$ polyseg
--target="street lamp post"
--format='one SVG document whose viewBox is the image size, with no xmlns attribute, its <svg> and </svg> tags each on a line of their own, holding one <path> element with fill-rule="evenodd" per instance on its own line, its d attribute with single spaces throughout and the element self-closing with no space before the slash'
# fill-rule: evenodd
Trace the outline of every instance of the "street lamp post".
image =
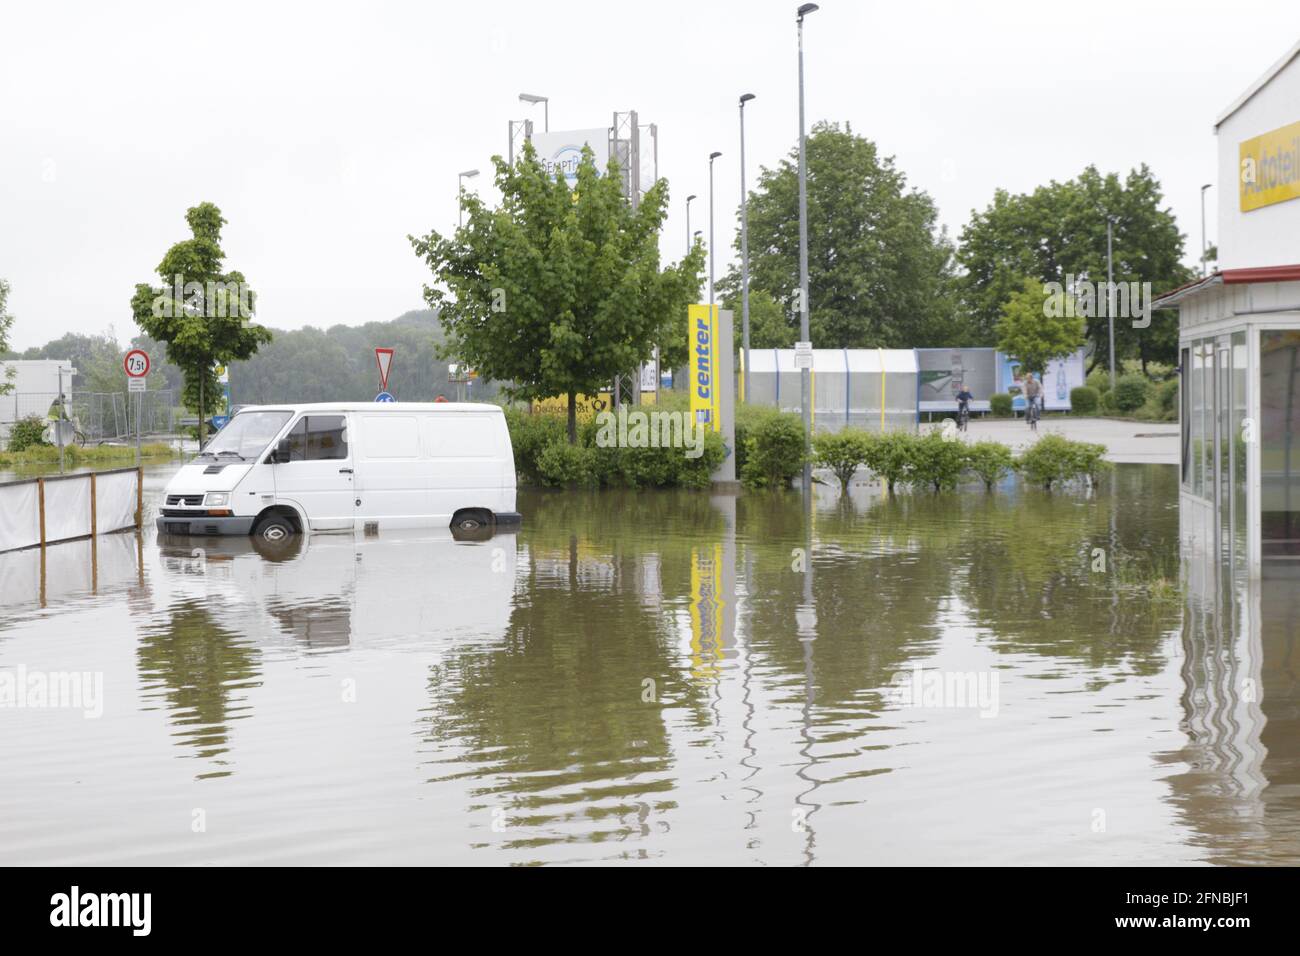
<svg viewBox="0 0 1300 956">
<path fill-rule="evenodd" d="M 712 308 L 714 304 L 714 266 L 715 262 L 714 247 L 714 177 L 713 173 L 714 161 L 723 154 L 716 151 L 710 154 L 709 159 L 709 302 L 712 316 Z"/>
<path fill-rule="evenodd" d="M 755 98 L 753 93 L 745 93 L 739 99 L 740 140 L 741 215 L 742 287 L 742 332 L 743 366 L 741 401 L 745 401 L 747 397 L 747 380 L 750 368 L 749 268 L 747 225 L 747 202 L 745 176 L 745 154 L 744 111 L 745 103 Z"/>
<path fill-rule="evenodd" d="M 805 119 L 803 32 L 803 23 L 805 16 L 820 9 L 816 3 L 805 3 L 797 9 L 798 48 L 799 149 L 799 237 L 800 283 L 799 297 L 801 342 L 810 342 L 809 319 L 808 238 L 806 184 L 807 175 Z M 805 366 L 801 371 L 801 404 L 805 443 L 805 459 L 802 478 L 802 488 L 805 496 L 811 493 L 811 463 L 808 457 L 811 439 L 811 370 Z"/>
<path fill-rule="evenodd" d="M 519 101 L 531 104 L 541 103 L 544 107 L 544 132 L 549 132 L 549 97 L 525 93 L 519 93 Z"/>
<path fill-rule="evenodd" d="M 1206 235 L 1206 227 L 1205 200 L 1206 192 L 1213 184 L 1204 184 L 1200 189 L 1201 207 L 1202 254 L 1202 273 L 1203 279 L 1208 273 L 1208 247 Z"/>
<path fill-rule="evenodd" d="M 458 225 L 463 228 L 463 209 L 459 197 L 464 188 L 463 183 L 465 179 L 475 177 L 479 175 L 479 170 L 474 169 L 461 172 L 458 175 Z"/>
<path fill-rule="evenodd" d="M 690 226 L 690 203 L 698 197 L 693 193 L 686 198 L 686 217 L 687 247 L 686 251 L 688 255 L 692 245 L 692 232 Z"/>
<path fill-rule="evenodd" d="M 1108 322 L 1110 387 L 1113 392 L 1116 382 L 1116 370 L 1114 320 L 1113 248 L 1113 218 L 1107 217 L 1107 308 Z"/>
</svg>

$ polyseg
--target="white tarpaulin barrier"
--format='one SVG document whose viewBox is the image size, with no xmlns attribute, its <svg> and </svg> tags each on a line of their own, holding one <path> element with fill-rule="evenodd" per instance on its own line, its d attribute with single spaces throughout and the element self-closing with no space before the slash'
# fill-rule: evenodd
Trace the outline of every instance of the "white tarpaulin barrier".
<svg viewBox="0 0 1300 956">
<path fill-rule="evenodd" d="M 0 484 L 0 553 L 125 529 L 136 525 L 140 475 L 139 470 L 131 468 L 93 474 L 89 473 L 30 480 Z"/>
</svg>

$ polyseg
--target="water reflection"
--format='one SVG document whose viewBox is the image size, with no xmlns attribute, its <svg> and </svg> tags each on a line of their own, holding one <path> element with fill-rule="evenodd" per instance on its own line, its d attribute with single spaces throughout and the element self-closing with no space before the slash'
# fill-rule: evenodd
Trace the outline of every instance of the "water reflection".
<svg viewBox="0 0 1300 956">
<path fill-rule="evenodd" d="M 1300 767 L 1293 644 L 1300 627 L 1300 597 L 1286 585 L 1240 590 L 1227 600 L 1189 567 L 1187 601 L 1152 583 L 1178 572 L 1176 469 L 1128 466 L 1092 494 L 1049 494 L 1019 488 L 890 498 L 858 486 L 848 502 L 823 487 L 809 500 L 784 494 L 524 493 L 519 533 L 461 542 L 447 534 L 319 535 L 269 551 L 246 539 L 101 539 L 94 550 L 48 550 L 44 588 L 33 555 L 0 565 L 0 666 L 73 661 L 105 670 L 108 708 L 98 736 L 59 730 L 47 715 L 1 713 L 0 758 L 14 768 L 0 824 L 0 854 L 37 860 L 54 845 L 22 834 L 50 816 L 87 846 L 96 813 L 114 812 L 144 859 L 313 861 L 328 846 L 332 862 L 560 862 L 604 860 L 802 864 L 855 862 L 956 863 L 1293 862 L 1300 857 Z M 894 675 L 917 668 L 997 678 L 1001 695 L 995 717 L 964 706 L 906 707 L 893 692 Z M 226 822 L 197 848 L 152 822 L 216 801 Z M 109 779 L 95 811 L 74 801 L 51 811 L 61 764 Z M 1091 826 L 1100 809 L 1111 826 Z"/>
</svg>

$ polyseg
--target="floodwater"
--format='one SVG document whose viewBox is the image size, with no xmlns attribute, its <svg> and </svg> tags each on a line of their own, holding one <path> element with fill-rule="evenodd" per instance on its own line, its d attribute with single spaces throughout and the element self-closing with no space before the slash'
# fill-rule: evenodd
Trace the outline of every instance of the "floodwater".
<svg viewBox="0 0 1300 956">
<path fill-rule="evenodd" d="M 797 494 L 712 497 L 703 493 L 522 493 L 520 532 L 467 543 L 444 534 L 312 537 L 274 554 L 233 538 L 158 542 L 152 530 L 0 557 L 0 676 L 24 674 L 28 694 L 0 708 L 0 863 L 85 864 L 617 863 L 712 864 L 1147 864 L 1300 862 L 1300 701 L 1291 649 L 1300 625 L 1296 588 L 1268 581 L 1218 604 L 1191 584 L 1182 597 L 1158 582 L 1179 577 L 1176 468 L 1125 464 L 1096 492 L 1048 495 L 1019 487 L 884 499 L 862 487 L 845 503 L 825 487 L 807 507 Z M 33 681 L 86 673 L 82 696 L 37 697 Z M 147 497 L 155 501 L 171 466 L 149 470 Z"/>
</svg>

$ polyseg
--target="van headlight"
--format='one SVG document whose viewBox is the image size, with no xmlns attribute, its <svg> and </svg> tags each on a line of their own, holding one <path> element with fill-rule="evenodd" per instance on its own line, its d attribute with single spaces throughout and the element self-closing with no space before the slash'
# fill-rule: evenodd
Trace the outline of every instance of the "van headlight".
<svg viewBox="0 0 1300 956">
<path fill-rule="evenodd" d="M 230 494 L 227 491 L 222 493 L 207 493 L 204 500 L 205 506 L 214 507 L 228 506 Z"/>
</svg>

